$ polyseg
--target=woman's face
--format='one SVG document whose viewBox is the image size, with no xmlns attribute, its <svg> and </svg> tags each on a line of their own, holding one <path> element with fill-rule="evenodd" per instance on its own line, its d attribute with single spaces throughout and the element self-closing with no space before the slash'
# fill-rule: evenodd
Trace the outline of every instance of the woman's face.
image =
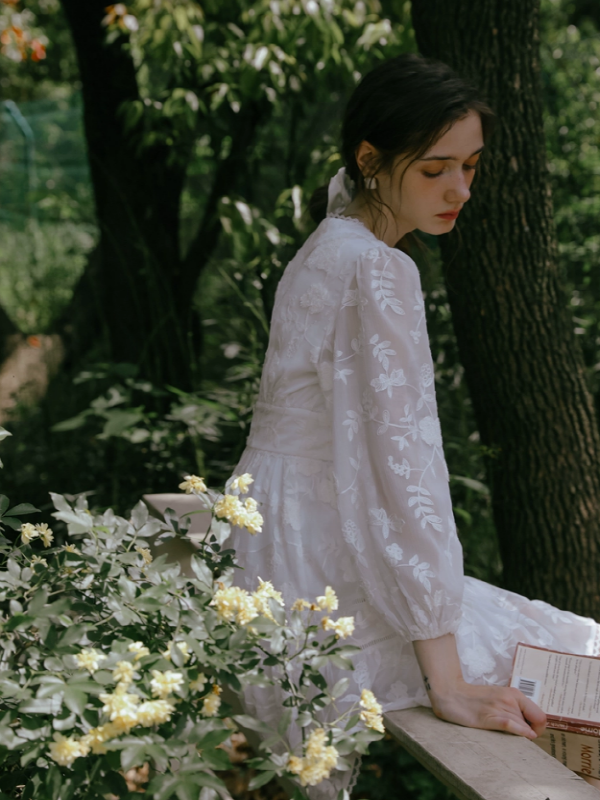
<svg viewBox="0 0 600 800">
<path fill-rule="evenodd" d="M 461 209 L 470 197 L 470 188 L 484 143 L 480 115 L 472 110 L 466 117 L 456 122 L 422 158 L 405 166 L 410 160 L 399 156 L 391 173 L 378 173 L 377 178 L 380 197 L 392 210 L 400 238 L 410 231 L 417 229 L 429 234 L 437 235 L 449 232 L 454 226 Z"/>
</svg>

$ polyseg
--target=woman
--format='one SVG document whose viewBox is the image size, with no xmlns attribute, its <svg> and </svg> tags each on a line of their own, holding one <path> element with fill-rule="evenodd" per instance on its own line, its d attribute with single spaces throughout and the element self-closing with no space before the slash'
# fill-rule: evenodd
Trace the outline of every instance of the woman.
<svg viewBox="0 0 600 800">
<path fill-rule="evenodd" d="M 277 292 L 269 344 L 248 444 L 236 472 L 250 472 L 265 521 L 263 532 L 254 538 L 237 531 L 233 539 L 244 571 L 241 580 L 253 591 L 259 577 L 271 580 L 287 601 L 320 595 L 328 584 L 338 593 L 340 613 L 356 617 L 353 643 L 359 646 L 348 701 L 355 701 L 363 688 L 371 688 L 386 711 L 426 704 L 441 718 L 466 726 L 503 730 L 532 739 L 544 730 L 545 714 L 519 691 L 507 688 L 515 646 L 520 641 L 576 653 L 598 654 L 598 623 L 463 576 L 462 550 L 455 529 L 435 399 L 433 366 L 429 349 L 419 275 L 413 260 L 395 245 L 416 229 L 435 235 L 450 232 L 469 197 L 472 180 L 491 126 L 492 114 L 473 89 L 442 64 L 409 55 L 386 61 L 364 77 L 349 101 L 342 129 L 342 153 L 346 166 L 328 184 L 326 216 L 286 268 Z M 252 711 L 268 721 L 280 718 L 282 698 L 264 689 L 249 690 L 245 699 Z M 334 797 L 347 778 L 341 775 L 312 791 L 315 797 Z"/>
</svg>

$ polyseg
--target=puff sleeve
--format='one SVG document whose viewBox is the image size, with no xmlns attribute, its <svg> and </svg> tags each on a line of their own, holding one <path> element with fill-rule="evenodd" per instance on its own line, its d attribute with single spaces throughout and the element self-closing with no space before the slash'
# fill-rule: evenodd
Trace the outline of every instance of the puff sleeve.
<svg viewBox="0 0 600 800">
<path fill-rule="evenodd" d="M 362 253 L 346 287 L 334 331 L 333 434 L 335 484 L 344 540 L 354 559 L 367 599 L 396 631 L 410 640 L 434 638 L 457 630 L 460 621 L 463 586 L 462 549 L 455 529 L 435 397 L 433 365 L 428 341 L 419 272 L 414 262 L 406 254 L 381 244 Z"/>
</svg>

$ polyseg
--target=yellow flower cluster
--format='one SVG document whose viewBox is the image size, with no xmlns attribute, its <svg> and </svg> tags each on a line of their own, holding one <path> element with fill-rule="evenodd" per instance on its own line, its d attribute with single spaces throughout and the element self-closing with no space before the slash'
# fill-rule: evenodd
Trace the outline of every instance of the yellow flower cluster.
<svg viewBox="0 0 600 800">
<path fill-rule="evenodd" d="M 316 601 L 320 609 L 330 612 L 334 611 L 338 609 L 338 599 L 333 589 L 328 585 L 325 590 L 325 594 L 316 598 Z"/>
<path fill-rule="evenodd" d="M 188 662 L 191 656 L 188 646 L 187 642 L 183 641 L 178 641 L 180 642 L 173 643 L 181 652 L 183 654 L 183 658 L 184 664 Z M 169 661 L 171 660 L 171 647 L 169 646 L 165 651 L 160 654 Z"/>
<path fill-rule="evenodd" d="M 190 681 L 189 685 L 189 689 L 193 691 L 199 692 L 203 691 L 207 681 L 207 679 L 204 673 L 200 673 L 195 680 Z"/>
<path fill-rule="evenodd" d="M 71 767 L 75 759 L 81 756 L 85 756 L 89 753 L 90 747 L 82 742 L 77 740 L 72 737 L 67 737 L 55 732 L 54 737 L 55 741 L 50 744 L 49 749 L 50 756 L 58 765 L 66 767 Z"/>
<path fill-rule="evenodd" d="M 321 621 L 321 625 L 325 631 L 332 630 L 335 632 L 337 638 L 346 638 L 354 632 L 354 617 L 341 617 L 334 621 L 329 618 L 326 615 Z"/>
<path fill-rule="evenodd" d="M 247 498 L 243 503 L 237 496 L 230 494 L 226 494 L 215 503 L 214 510 L 216 518 L 225 518 L 234 526 L 246 528 L 253 535 L 261 531 L 264 520 L 262 516 L 258 511 L 256 501 L 252 498 Z"/>
<path fill-rule="evenodd" d="M 241 625 L 246 625 L 259 615 L 258 613 L 254 599 L 250 593 L 245 590 L 235 586 L 227 587 L 223 584 L 219 583 L 219 588 L 215 593 L 211 602 L 216 608 L 218 615 L 223 619 L 230 621 L 234 620 Z"/>
<path fill-rule="evenodd" d="M 284 607 L 284 601 L 280 592 L 276 591 L 270 581 L 264 581 L 258 576 L 259 588 L 252 594 L 257 612 L 262 615 L 275 622 L 269 603 L 269 599 L 274 599 L 280 606 Z"/>
<path fill-rule="evenodd" d="M 143 643 L 138 641 L 133 643 L 129 645 L 128 650 L 135 654 L 134 661 L 137 661 L 143 657 L 149 655 L 150 651 Z"/>
<path fill-rule="evenodd" d="M 326 734 L 323 728 L 317 728 L 309 736 L 306 743 L 303 757 L 290 756 L 288 760 L 287 769 L 293 774 L 297 775 L 302 786 L 314 786 L 329 777 L 337 762 L 338 752 L 333 745 L 326 746 Z"/>
<path fill-rule="evenodd" d="M 22 542 L 27 545 L 31 543 L 31 541 L 39 537 L 46 548 L 51 546 L 54 539 L 54 534 L 47 524 L 43 523 L 34 525 L 30 523 L 23 523 L 20 530 Z"/>
<path fill-rule="evenodd" d="M 184 481 L 179 484 L 179 489 L 183 491 L 187 494 L 198 494 L 207 492 L 207 488 L 203 478 L 193 475 L 184 476 Z"/>
<path fill-rule="evenodd" d="M 367 727 L 371 728 L 381 733 L 384 733 L 384 728 L 382 714 L 382 708 L 371 691 L 367 689 L 363 689 L 361 693 L 360 707 L 363 709 L 360 714 L 360 717 Z"/>
<path fill-rule="evenodd" d="M 253 594 L 236 586 L 226 587 L 221 582 L 210 604 L 215 606 L 220 617 L 228 621 L 235 621 L 241 625 L 246 625 L 261 614 L 275 622 L 269 603 L 269 599 L 274 599 L 279 605 L 284 606 L 283 596 L 275 590 L 271 582 L 259 580 L 259 587 Z"/>
<path fill-rule="evenodd" d="M 145 565 L 152 564 L 153 558 L 148 548 L 144 548 L 140 546 L 136 546 L 135 549 L 142 557 Z"/>
<path fill-rule="evenodd" d="M 124 684 L 128 686 L 133 680 L 134 674 L 134 667 L 132 663 L 127 661 L 119 661 L 112 673 L 114 679 L 120 684 Z"/>
<path fill-rule="evenodd" d="M 230 491 L 235 492 L 239 492 L 245 495 L 248 491 L 251 483 L 255 482 L 250 473 L 245 473 L 240 476 L 234 476 L 229 486 Z"/>
<path fill-rule="evenodd" d="M 84 648 L 80 653 L 75 656 L 75 660 L 80 668 L 87 669 L 91 674 L 99 668 L 100 662 L 106 658 L 106 656 L 92 648 Z"/>
<path fill-rule="evenodd" d="M 219 710 L 221 703 L 220 695 L 222 691 L 218 685 L 214 684 L 211 692 L 203 701 L 203 714 L 207 716 L 216 716 Z"/>
<path fill-rule="evenodd" d="M 171 693 L 178 690 L 183 685 L 184 679 L 182 673 L 168 670 L 163 673 L 157 670 L 152 670 L 152 678 L 150 685 L 153 695 L 158 697 L 163 700 Z"/>
<path fill-rule="evenodd" d="M 107 716 L 109 721 L 102 725 L 92 729 L 80 739 L 55 734 L 54 741 L 49 748 L 50 757 L 61 766 L 70 767 L 75 759 L 80 756 L 86 756 L 90 751 L 96 754 L 106 753 L 105 743 L 122 734 L 127 734 L 136 726 L 148 727 L 161 724 L 169 720 L 175 708 L 172 700 L 168 699 L 170 693 L 176 691 L 183 685 L 184 679 L 181 673 L 170 671 L 162 672 L 153 669 L 150 685 L 153 694 L 159 698 L 141 702 L 141 697 L 128 691 L 135 676 L 135 667 L 131 662 L 123 660 L 118 662 L 112 674 L 117 683 L 113 693 L 102 693 L 98 696 L 103 704 L 102 710 Z M 76 656 L 79 665 L 93 672 L 105 656 L 92 649 L 86 649 Z M 210 715 L 215 715 L 220 705 L 219 688 L 215 686 L 210 696 L 204 700 L 205 708 L 209 699 Z M 140 641 L 129 645 L 129 651 L 135 654 L 134 661 L 150 653 Z M 201 679 L 206 680 L 203 674 L 196 679 L 197 686 Z"/>
</svg>

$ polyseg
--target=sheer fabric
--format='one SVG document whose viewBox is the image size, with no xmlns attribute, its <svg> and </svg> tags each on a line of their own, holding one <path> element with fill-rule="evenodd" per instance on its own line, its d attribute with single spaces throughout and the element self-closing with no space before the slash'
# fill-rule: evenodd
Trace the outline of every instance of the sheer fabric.
<svg viewBox="0 0 600 800">
<path fill-rule="evenodd" d="M 263 532 L 251 538 L 246 531 L 234 530 L 233 542 L 244 570 L 237 581 L 252 591 L 259 577 L 270 580 L 290 604 L 298 597 L 313 598 L 331 584 L 340 598 L 340 615 L 354 615 L 356 628 L 352 643 L 359 646 L 346 703 L 356 702 L 363 688 L 371 688 L 387 711 L 429 704 L 411 642 L 455 632 L 465 679 L 474 683 L 507 684 L 514 650 L 520 641 L 577 653 L 598 654 L 599 627 L 595 622 L 463 576 L 462 553 L 453 518 L 435 398 L 433 365 L 430 353 L 418 269 L 407 255 L 382 243 L 358 221 L 333 214 L 323 221 L 286 268 L 277 291 L 269 344 L 249 439 L 235 473 L 250 472 L 254 475 L 253 496 L 259 501 L 265 521 Z M 282 697 L 271 689 L 249 688 L 244 699 L 248 710 L 270 723 L 280 718 Z M 310 790 L 313 798 L 332 798 L 353 779 L 347 771 Z M 336 680 L 333 668 L 326 677 Z"/>
</svg>

